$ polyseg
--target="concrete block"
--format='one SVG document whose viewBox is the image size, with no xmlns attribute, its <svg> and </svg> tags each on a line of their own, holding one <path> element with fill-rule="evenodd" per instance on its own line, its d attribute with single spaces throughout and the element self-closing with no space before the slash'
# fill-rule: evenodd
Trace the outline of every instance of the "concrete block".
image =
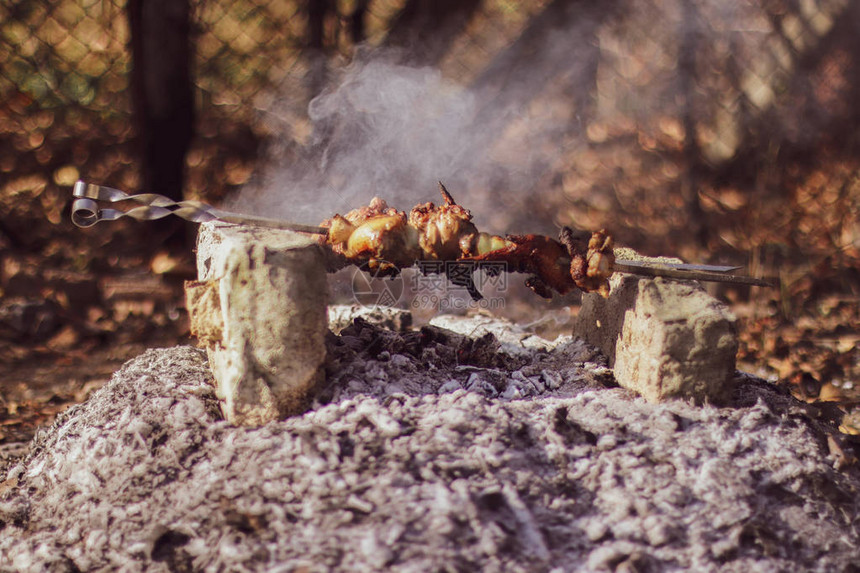
<svg viewBox="0 0 860 573">
<path fill-rule="evenodd" d="M 308 392 L 322 379 L 327 325 L 327 284 L 323 250 L 311 238 L 294 232 L 214 222 L 201 225 L 198 237 L 197 253 L 198 281 L 187 284 L 186 288 L 192 331 L 207 350 L 223 412 L 229 422 L 240 425 L 258 425 L 301 412 Z"/>
<path fill-rule="evenodd" d="M 658 278 L 652 279 L 617 272 L 610 280 L 611 292 L 607 300 L 596 294 L 586 294 L 574 327 L 574 334 L 600 349 L 607 357 L 619 385 L 637 392 L 653 403 L 672 398 L 694 399 L 697 403 L 723 403 L 731 396 L 738 344 L 735 317 L 726 306 L 712 297 L 696 282 Z M 651 260 L 625 249 L 616 253 L 618 258 Z M 671 262 L 671 259 L 656 259 L 662 262 Z"/>
</svg>

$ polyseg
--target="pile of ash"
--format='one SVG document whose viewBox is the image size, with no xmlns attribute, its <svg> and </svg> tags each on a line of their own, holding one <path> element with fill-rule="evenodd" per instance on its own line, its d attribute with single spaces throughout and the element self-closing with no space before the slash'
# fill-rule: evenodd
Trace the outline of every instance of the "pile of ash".
<svg viewBox="0 0 860 573">
<path fill-rule="evenodd" d="M 305 414 L 253 429 L 231 426 L 222 420 L 204 353 L 189 346 L 149 351 L 127 364 L 86 402 L 68 410 L 34 439 L 29 452 L 0 478 L 0 571 L 144 570 L 149 571 L 471 571 L 851 570 L 860 541 L 860 472 L 856 465 L 837 470 L 828 446 L 835 428 L 821 413 L 757 379 L 740 374 L 734 399 L 728 407 L 698 407 L 680 400 L 653 405 L 612 384 L 611 373 L 585 344 L 565 337 L 549 342 L 516 333 L 512 326 L 484 319 L 446 318 L 415 331 L 398 332 L 360 320 L 329 337 L 328 381 Z"/>
</svg>

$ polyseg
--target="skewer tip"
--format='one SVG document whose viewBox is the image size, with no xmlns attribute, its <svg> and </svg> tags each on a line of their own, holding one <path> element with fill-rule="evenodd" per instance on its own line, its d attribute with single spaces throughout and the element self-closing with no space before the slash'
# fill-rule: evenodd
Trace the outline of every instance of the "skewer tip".
<svg viewBox="0 0 860 573">
<path fill-rule="evenodd" d="M 438 181 L 439 185 L 440 191 L 447 206 L 448 205 L 456 205 L 456 202 L 441 181 Z"/>
</svg>

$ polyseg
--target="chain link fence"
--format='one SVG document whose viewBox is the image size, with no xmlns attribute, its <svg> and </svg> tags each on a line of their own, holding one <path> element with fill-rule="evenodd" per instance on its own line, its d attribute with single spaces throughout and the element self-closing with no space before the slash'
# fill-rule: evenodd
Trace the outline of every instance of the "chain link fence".
<svg viewBox="0 0 860 573">
<path fill-rule="evenodd" d="M 570 63 L 585 59 L 586 73 L 542 76 L 529 105 L 564 125 L 560 141 L 566 150 L 532 190 L 558 223 L 575 219 L 594 226 L 618 217 L 633 242 L 687 227 L 684 221 L 705 211 L 732 212 L 749 205 L 748 190 L 784 187 L 785 149 L 802 155 L 823 142 L 845 136 L 857 116 L 857 47 L 850 31 L 858 12 L 847 0 L 670 1 L 605 2 L 576 23 L 576 32 L 589 35 L 587 54 L 569 54 Z M 5 234 L 20 235 L 13 218 L 23 196 L 41 205 L 50 224 L 59 224 L 66 200 L 61 189 L 82 175 L 131 189 L 138 187 L 131 125 L 129 29 L 124 0 L 10 0 L 0 5 L 0 164 Z M 195 87 L 198 111 L 197 137 L 187 159 L 189 193 L 216 200 L 247 181 L 255 171 L 259 144 L 286 122 L 307 130 L 305 111 L 317 85 L 307 81 L 321 57 L 332 66 L 349 58 L 353 46 L 349 27 L 352 14 L 364 6 L 365 40 L 372 45 L 385 45 L 387 31 L 395 24 L 407 0 L 344 1 L 327 3 L 323 56 L 308 47 L 308 16 L 305 3 L 286 0 L 192 0 Z M 529 32 L 541 34 L 541 16 L 564 2 L 487 0 L 479 4 L 437 64 L 447 78 L 462 85 L 480 85 L 514 49 L 529 58 L 529 46 L 517 44 Z M 291 100 L 290 114 L 273 122 L 268 116 L 277 100 Z"/>
</svg>

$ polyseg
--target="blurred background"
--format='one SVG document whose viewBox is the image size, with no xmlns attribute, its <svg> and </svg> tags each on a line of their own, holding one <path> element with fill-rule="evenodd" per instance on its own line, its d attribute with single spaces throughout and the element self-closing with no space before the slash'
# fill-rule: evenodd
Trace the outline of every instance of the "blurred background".
<svg viewBox="0 0 860 573">
<path fill-rule="evenodd" d="M 745 265 L 750 274 L 775 278 L 779 288 L 708 287 L 729 303 L 741 321 L 740 368 L 787 387 L 799 398 L 841 409 L 844 432 L 857 433 L 860 396 L 860 154 L 860 3 L 843 0 L 303 0 L 4 0 L 0 6 L 0 453 L 26 440 L 34 428 L 105 382 L 121 362 L 149 347 L 189 342 L 181 281 L 194 277 L 193 226 L 180 221 L 151 223 L 120 221 L 81 231 L 69 223 L 70 188 L 78 178 L 132 192 L 147 191 L 311 223 L 381 196 L 400 209 L 436 198 L 440 178 L 482 230 L 556 234 L 560 225 L 609 230 L 619 243 L 651 255 L 672 255 L 693 262 Z M 576 310 L 576 296 L 547 303 L 513 286 L 503 314 L 547 336 L 566 331 Z"/>
</svg>

